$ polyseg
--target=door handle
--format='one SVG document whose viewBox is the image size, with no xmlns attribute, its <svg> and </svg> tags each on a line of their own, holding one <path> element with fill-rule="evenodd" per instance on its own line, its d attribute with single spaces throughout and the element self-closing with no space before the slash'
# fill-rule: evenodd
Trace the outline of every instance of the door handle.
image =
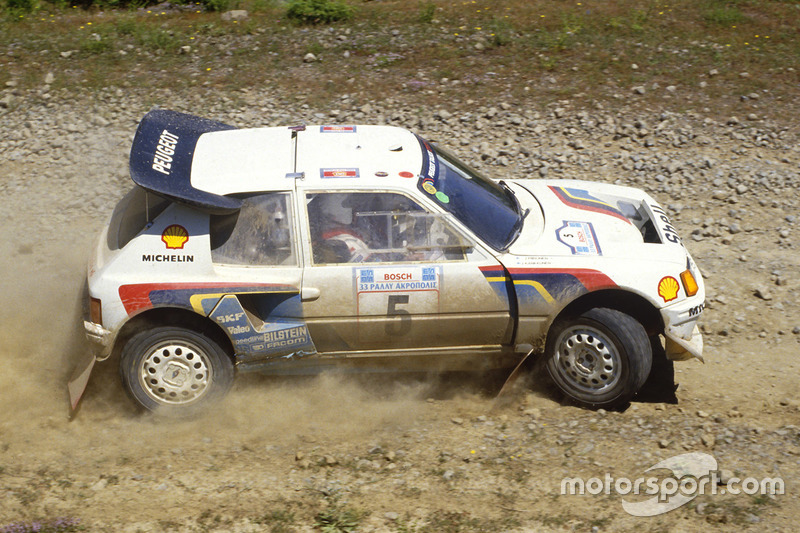
<svg viewBox="0 0 800 533">
<path fill-rule="evenodd" d="M 318 299 L 321 293 L 319 289 L 311 287 L 303 287 L 301 291 L 301 301 L 313 301 Z"/>
</svg>

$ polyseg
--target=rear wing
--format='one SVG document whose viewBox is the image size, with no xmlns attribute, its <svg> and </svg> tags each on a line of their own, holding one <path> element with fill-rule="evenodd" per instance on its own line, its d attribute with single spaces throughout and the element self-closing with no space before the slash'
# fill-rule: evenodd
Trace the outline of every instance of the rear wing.
<svg viewBox="0 0 800 533">
<path fill-rule="evenodd" d="M 146 114 L 140 122 L 133 141 L 130 156 L 130 173 L 134 182 L 145 189 L 174 201 L 188 205 L 215 214 L 228 214 L 240 209 L 242 202 L 238 199 L 219 195 L 194 188 L 191 183 L 191 171 L 195 148 L 198 140 L 203 133 L 235 129 L 233 126 L 187 114 L 164 110 L 153 110 Z"/>
</svg>

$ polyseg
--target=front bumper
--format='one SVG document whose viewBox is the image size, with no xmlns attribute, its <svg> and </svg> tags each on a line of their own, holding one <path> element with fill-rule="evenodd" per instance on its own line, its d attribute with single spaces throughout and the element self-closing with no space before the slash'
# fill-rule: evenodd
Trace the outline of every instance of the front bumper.
<svg viewBox="0 0 800 533">
<path fill-rule="evenodd" d="M 702 294 L 700 298 L 693 298 L 679 304 L 665 308 L 661 310 L 663 320 L 665 325 L 664 334 L 666 339 L 665 347 L 668 360 L 679 361 L 695 358 L 703 361 L 703 339 L 697 324 L 704 308 Z"/>
<path fill-rule="evenodd" d="M 703 350 L 703 339 L 701 334 L 697 325 L 695 325 L 688 340 L 680 336 L 675 335 L 665 331 L 666 342 L 665 347 L 667 357 L 669 360 L 678 361 L 687 360 L 692 358 L 696 358 L 704 362 L 702 354 Z"/>
</svg>

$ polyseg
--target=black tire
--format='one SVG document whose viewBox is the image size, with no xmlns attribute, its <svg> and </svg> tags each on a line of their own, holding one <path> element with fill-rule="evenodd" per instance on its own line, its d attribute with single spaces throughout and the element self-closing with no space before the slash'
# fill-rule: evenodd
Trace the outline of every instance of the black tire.
<svg viewBox="0 0 800 533">
<path fill-rule="evenodd" d="M 234 370 L 231 358 L 214 340 L 193 330 L 177 327 L 157 327 L 140 332 L 131 337 L 124 346 L 120 359 L 120 372 L 123 383 L 130 397 L 140 406 L 161 415 L 179 417 L 193 414 L 202 408 L 222 398 L 233 384 Z"/>
<path fill-rule="evenodd" d="M 643 326 L 631 316 L 616 310 L 605 308 L 594 308 L 578 316 L 559 320 L 552 326 L 548 336 L 545 351 L 546 358 L 545 365 L 551 380 L 566 396 L 579 405 L 591 408 L 617 408 L 627 404 L 645 382 L 650 372 L 652 361 L 652 350 L 649 338 Z"/>
</svg>

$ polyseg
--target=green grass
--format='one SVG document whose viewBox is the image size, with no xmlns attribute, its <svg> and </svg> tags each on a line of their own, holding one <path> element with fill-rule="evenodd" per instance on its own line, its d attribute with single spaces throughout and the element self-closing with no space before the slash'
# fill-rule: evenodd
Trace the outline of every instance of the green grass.
<svg viewBox="0 0 800 533">
<path fill-rule="evenodd" d="M 224 21 L 217 12 L 104 11 L 63 8 L 44 1 L 29 9 L 7 6 L 0 14 L 0 84 L 14 80 L 20 89 L 40 87 L 43 72 L 59 73 L 52 88 L 141 87 L 147 81 L 181 92 L 199 87 L 233 91 L 248 87 L 270 86 L 305 95 L 323 106 L 345 91 L 370 101 L 392 92 L 425 95 L 430 105 L 456 98 L 494 100 L 520 96 L 525 86 L 551 76 L 559 81 L 530 92 L 545 101 L 566 98 L 591 88 L 594 99 L 601 100 L 640 85 L 678 85 L 696 91 L 703 81 L 708 95 L 758 90 L 759 80 L 767 80 L 770 91 L 787 99 L 794 97 L 800 65 L 800 40 L 795 37 L 800 23 L 800 3 L 786 1 L 756 2 L 620 0 L 616 2 L 566 3 L 543 0 L 509 0 L 465 2 L 389 0 L 365 3 L 355 0 L 280 3 L 272 0 L 234 0 L 229 6 L 250 10 L 247 21 Z M 454 88 L 433 88 L 441 77 L 465 82 Z M 301 59 L 310 50 L 321 60 L 306 66 Z M 346 9 L 346 16 L 323 16 L 327 9 Z M 308 17 L 290 9 L 302 5 L 308 9 Z M 743 71 L 759 74 L 744 80 L 737 76 Z M 709 80 L 709 70 L 717 69 L 720 74 Z M 67 61 L 59 55 L 72 50 Z M 648 93 L 641 100 L 657 97 Z M 298 29 L 296 23 L 310 24 Z"/>
</svg>

